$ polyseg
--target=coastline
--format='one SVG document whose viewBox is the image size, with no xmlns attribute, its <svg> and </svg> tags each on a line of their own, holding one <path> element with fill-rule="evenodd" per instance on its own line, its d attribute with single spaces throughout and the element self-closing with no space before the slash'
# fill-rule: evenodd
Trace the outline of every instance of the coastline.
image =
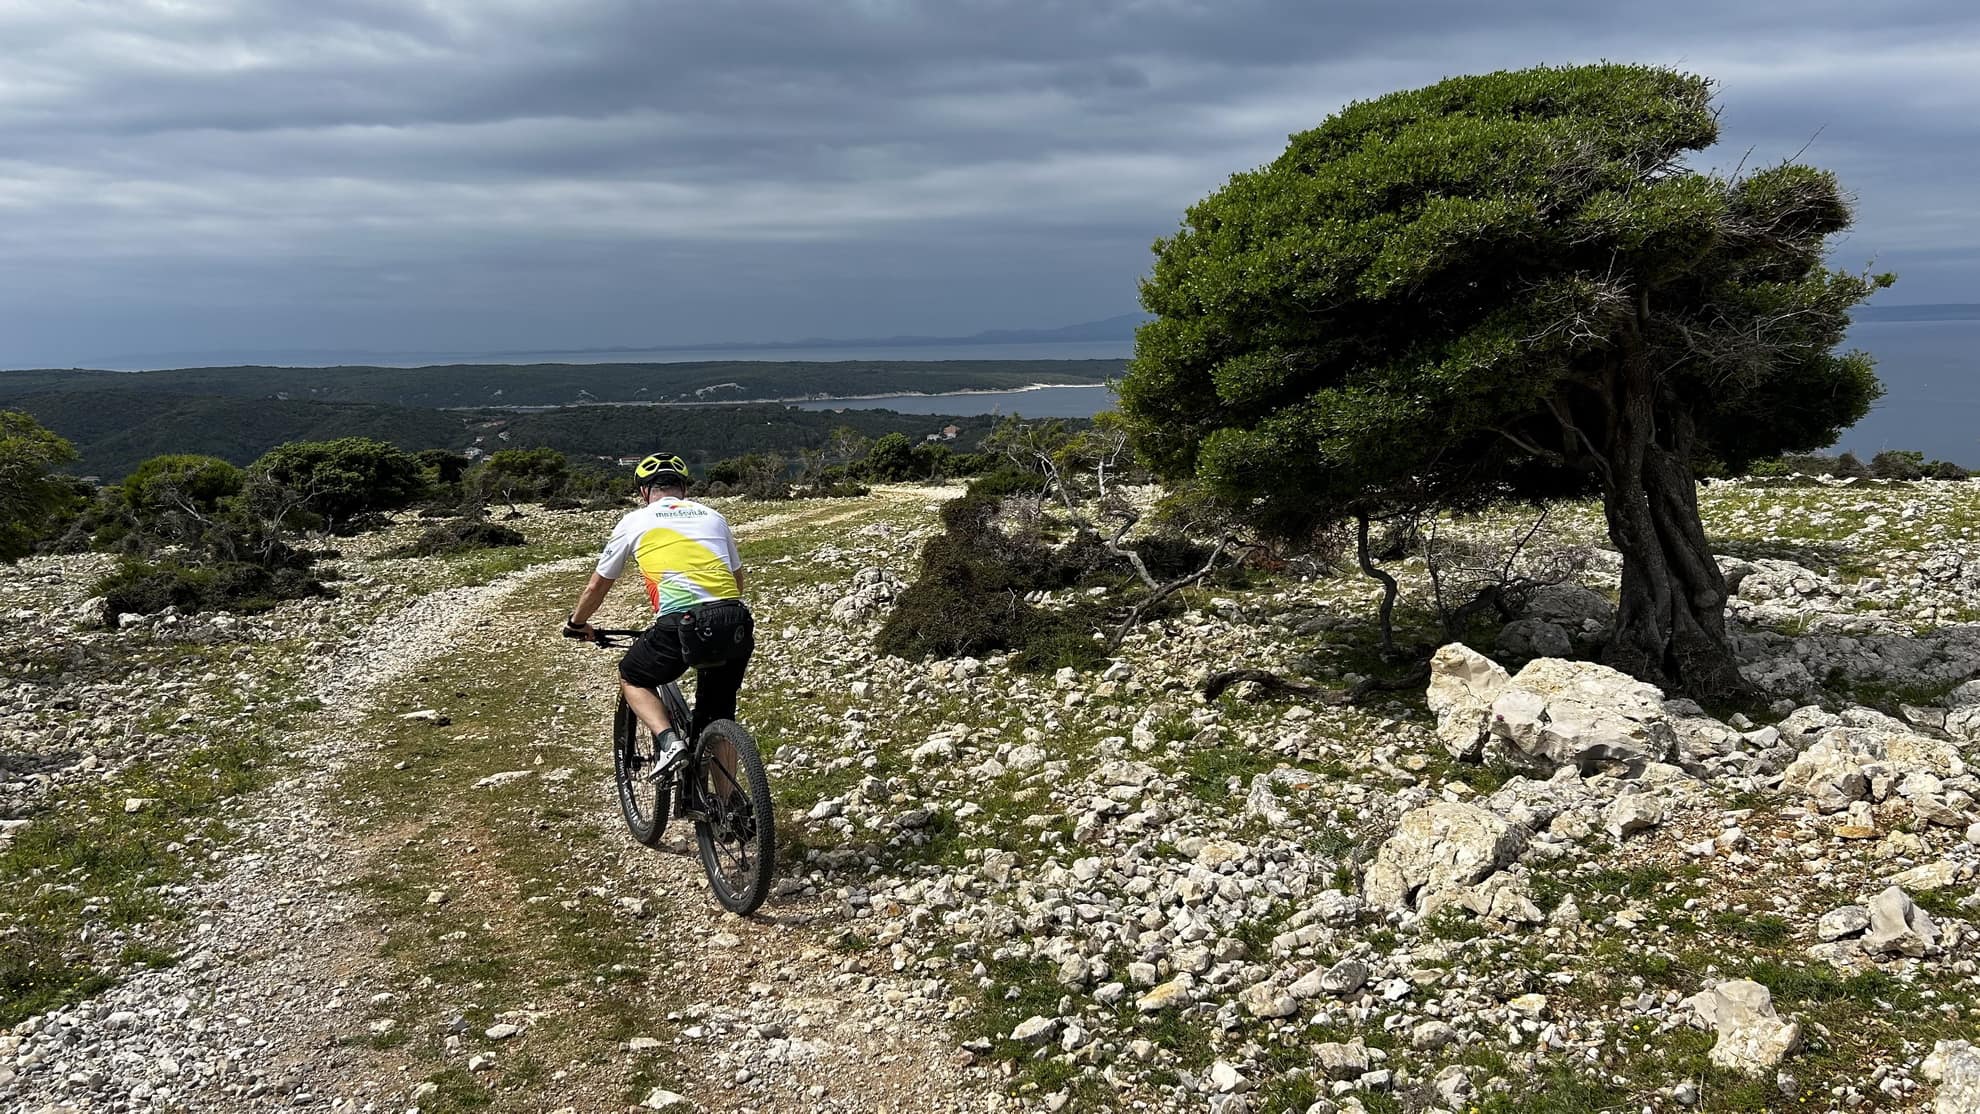
<svg viewBox="0 0 1980 1114">
<path fill-rule="evenodd" d="M 860 395 L 829 395 L 787 399 L 761 400 L 773 402 L 869 401 L 896 398 L 935 398 L 1001 394 L 1015 394 L 1047 389 L 1106 387 L 1110 381 L 1102 380 L 1098 382 L 1057 383 L 1041 382 L 1020 387 L 998 388 L 975 388 L 938 392 L 895 391 Z"/>
<path fill-rule="evenodd" d="M 905 398 L 925 399 L 1025 393 L 1049 389 L 1107 387 L 1109 380 L 1094 382 L 1053 383 L 1041 382 L 1019 387 L 973 388 L 939 392 L 896 391 L 854 395 L 824 394 L 762 398 L 736 398 L 654 401 L 591 400 L 560 404 L 514 405 L 486 405 L 440 408 L 448 411 L 497 410 L 520 413 L 586 407 L 662 406 L 675 407 L 696 407 L 742 405 L 787 405 L 841 401 L 855 402 Z"/>
</svg>

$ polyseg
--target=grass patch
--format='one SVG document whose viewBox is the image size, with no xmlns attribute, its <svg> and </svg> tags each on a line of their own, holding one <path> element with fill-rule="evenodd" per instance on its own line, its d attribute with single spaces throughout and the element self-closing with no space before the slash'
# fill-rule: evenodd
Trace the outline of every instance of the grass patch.
<svg viewBox="0 0 1980 1114">
<path fill-rule="evenodd" d="M 1733 911 L 1722 911 L 1711 915 L 1710 924 L 1716 931 L 1757 945 L 1769 947 L 1785 944 L 1793 937 L 1792 927 L 1784 918 L 1775 914 L 1749 914 Z"/>
<path fill-rule="evenodd" d="M 1269 753 L 1255 752 L 1237 743 L 1227 742 L 1215 745 L 1194 747 L 1182 758 L 1181 771 L 1186 789 L 1199 799 L 1212 804 L 1227 803 L 1234 797 L 1230 782 L 1235 778 L 1240 791 L 1255 776 L 1268 772 L 1282 762 L 1278 755 Z"/>
<path fill-rule="evenodd" d="M 224 804 L 266 783 L 277 764 L 279 731 L 312 704 L 266 702 L 256 712 L 267 719 L 248 728 L 223 713 L 208 721 L 226 735 L 157 764 L 138 764 L 109 783 L 69 784 L 0 855 L 0 968 L 0 1025 L 8 1025 L 99 993 L 131 966 L 166 966 L 172 961 L 181 911 L 165 892 L 206 870 L 206 854 L 234 834 L 219 817 Z M 106 938 L 117 950 L 105 956 Z"/>
</svg>

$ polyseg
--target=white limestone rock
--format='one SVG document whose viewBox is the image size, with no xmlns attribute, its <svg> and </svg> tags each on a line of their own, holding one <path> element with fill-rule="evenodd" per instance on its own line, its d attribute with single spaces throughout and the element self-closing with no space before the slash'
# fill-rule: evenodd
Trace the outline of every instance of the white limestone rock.
<svg viewBox="0 0 1980 1114">
<path fill-rule="evenodd" d="M 1966 1040 L 1939 1040 L 1921 1066 L 1921 1075 L 1937 1087 L 1931 1114 L 1969 1114 L 1980 1109 L 1980 1051 Z"/>
<path fill-rule="evenodd" d="M 1363 895 L 1372 906 L 1389 911 L 1429 914 L 1457 897 L 1460 891 L 1482 881 L 1516 858 L 1526 843 L 1527 831 L 1501 816 L 1472 804 L 1439 800 L 1403 815 L 1395 832 L 1380 846 L 1364 878 Z"/>
<path fill-rule="evenodd" d="M 1800 1043 L 1801 1027 L 1797 1022 L 1783 1022 L 1772 1007 L 1770 991 L 1762 984 L 1749 980 L 1734 980 L 1708 989 L 1684 1000 L 1681 1004 L 1693 1010 L 1704 1026 L 1713 1029 L 1719 1038 L 1709 1054 L 1712 1061 L 1720 1066 L 1752 1073 L 1774 1070 Z"/>
<path fill-rule="evenodd" d="M 1937 949 L 1940 931 L 1932 917 L 1914 904 L 1912 900 L 1900 887 L 1893 885 L 1872 898 L 1869 904 L 1870 926 L 1863 942 L 1866 950 L 1875 953 L 1892 953 L 1921 958 Z"/>
<path fill-rule="evenodd" d="M 1669 802 L 1659 793 L 1645 792 L 1641 793 L 1626 793 L 1616 798 L 1603 813 L 1604 825 L 1614 840 L 1621 841 L 1631 835 L 1660 826 L 1669 815 Z"/>
<path fill-rule="evenodd" d="M 1492 660 L 1460 643 L 1450 643 L 1439 649 L 1433 657 L 1426 701 L 1437 718 L 1436 734 L 1452 756 L 1461 759 L 1477 758 L 1481 752 L 1489 730 L 1491 706 L 1510 681 L 1508 672 Z"/>
<path fill-rule="evenodd" d="M 1670 761 L 1676 751 L 1676 735 L 1663 708 L 1664 694 L 1655 687 L 1600 664 L 1540 658 L 1521 669 L 1491 705 L 1491 736 L 1513 762 L 1546 773 L 1569 766 L 1586 775 L 1605 772 L 1631 776 L 1650 764 Z"/>
</svg>

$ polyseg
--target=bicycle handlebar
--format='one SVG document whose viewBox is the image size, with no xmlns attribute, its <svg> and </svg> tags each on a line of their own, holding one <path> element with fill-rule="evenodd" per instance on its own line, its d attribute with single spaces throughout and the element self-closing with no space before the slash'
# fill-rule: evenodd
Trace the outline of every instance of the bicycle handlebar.
<svg viewBox="0 0 1980 1114">
<path fill-rule="evenodd" d="M 633 629 L 593 628 L 594 638 L 584 638 L 582 634 L 567 627 L 562 632 L 563 636 L 570 639 L 587 642 L 602 648 L 614 648 L 624 644 L 614 639 L 636 639 L 644 634 L 643 630 Z"/>
</svg>

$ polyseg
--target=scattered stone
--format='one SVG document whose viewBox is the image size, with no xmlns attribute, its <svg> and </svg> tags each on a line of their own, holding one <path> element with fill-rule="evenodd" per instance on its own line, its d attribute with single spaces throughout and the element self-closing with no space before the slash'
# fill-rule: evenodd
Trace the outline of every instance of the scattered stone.
<svg viewBox="0 0 1980 1114">
<path fill-rule="evenodd" d="M 1473 804 L 1437 801 L 1403 815 L 1395 833 L 1381 845 L 1367 871 L 1362 894 L 1373 906 L 1389 911 L 1431 914 L 1456 897 L 1459 891 L 1481 881 L 1517 857 L 1525 843 L 1525 830 L 1495 813 Z"/>
<path fill-rule="evenodd" d="M 1369 1051 L 1360 1040 L 1352 1042 L 1326 1042 L 1313 1046 L 1314 1068 L 1327 1078 L 1337 1080 L 1357 1080 L 1371 1069 Z"/>
<path fill-rule="evenodd" d="M 1370 974 L 1369 966 L 1359 959 L 1349 958 L 1339 961 L 1319 976 L 1319 987 L 1328 993 L 1344 996 L 1353 994 L 1364 985 Z"/>
<path fill-rule="evenodd" d="M 1613 838 L 1619 841 L 1639 832 L 1648 830 L 1664 823 L 1669 811 L 1668 804 L 1660 794 L 1647 793 L 1626 793 L 1618 797 L 1604 813 L 1604 825 Z"/>
<path fill-rule="evenodd" d="M 1921 1075 L 1937 1087 L 1931 1114 L 1972 1114 L 1980 1109 L 1980 1050 L 1966 1040 L 1939 1040 L 1920 1068 Z"/>
<path fill-rule="evenodd" d="M 1136 1004 L 1139 1011 L 1146 1013 L 1158 1012 L 1187 1001 L 1193 982 L 1191 975 L 1181 974 L 1168 981 L 1156 986 L 1138 999 Z"/>
<path fill-rule="evenodd" d="M 1452 756 L 1461 759 L 1475 759 L 1481 752 L 1491 724 L 1491 706 L 1510 681 L 1510 676 L 1503 667 L 1461 643 L 1450 643 L 1440 648 L 1432 657 L 1430 682 L 1426 697 L 1430 709 L 1437 717 L 1437 735 Z"/>
<path fill-rule="evenodd" d="M 1259 983 L 1247 988 L 1239 996 L 1240 1004 L 1254 1017 L 1273 1019 L 1293 1016 L 1299 1009 L 1297 1000 L 1290 993 L 1276 989 L 1265 983 Z"/>
<path fill-rule="evenodd" d="M 1568 631 L 1560 625 L 1543 619 L 1523 618 L 1508 623 L 1498 632 L 1494 648 L 1507 657 L 1516 661 L 1528 661 L 1540 658 L 1563 658 L 1574 654 L 1575 643 Z"/>
<path fill-rule="evenodd" d="M 1041 1045 L 1049 1042 L 1058 1031 L 1059 1025 L 1057 1019 L 1034 1015 L 1014 1027 L 1010 1035 L 1011 1040 L 1024 1044 Z"/>
<path fill-rule="evenodd" d="M 1820 941 L 1828 942 L 1859 934 L 1869 928 L 1871 921 L 1870 911 L 1863 906 L 1851 905 L 1831 910 L 1820 917 L 1817 924 L 1817 936 Z"/>
<path fill-rule="evenodd" d="M 1891 886 L 1870 900 L 1868 911 L 1870 921 L 1869 930 L 1864 939 L 1864 948 L 1874 953 L 1894 953 L 1917 957 L 1936 950 L 1940 933 L 1932 917 L 1914 904 L 1909 896 L 1899 887 Z"/>
<path fill-rule="evenodd" d="M 1682 1004 L 1694 1011 L 1704 1027 L 1714 1030 L 1719 1038 L 1709 1054 L 1714 1064 L 1751 1073 L 1771 1071 L 1800 1044 L 1801 1030 L 1799 1023 L 1780 1021 L 1772 1005 L 1770 991 L 1763 985 L 1750 980 L 1736 980 L 1715 986 L 1684 1000 Z"/>
<path fill-rule="evenodd" d="M 1664 694 L 1653 686 L 1596 663 L 1541 658 L 1521 668 L 1491 705 L 1491 736 L 1506 759 L 1545 774 L 1567 766 L 1585 775 L 1603 772 L 1634 776 L 1650 763 L 1667 762 L 1674 754 L 1677 738 L 1664 710 Z"/>
</svg>

